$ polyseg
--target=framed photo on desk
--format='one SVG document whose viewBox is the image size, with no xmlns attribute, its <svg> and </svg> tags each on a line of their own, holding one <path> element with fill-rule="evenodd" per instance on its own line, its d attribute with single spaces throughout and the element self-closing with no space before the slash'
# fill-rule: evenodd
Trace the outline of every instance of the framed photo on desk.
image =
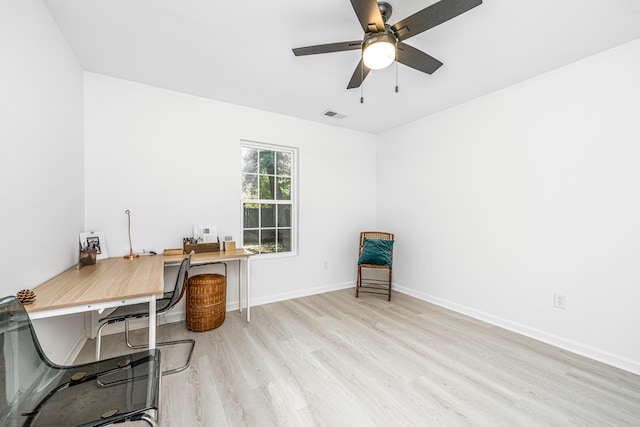
<svg viewBox="0 0 640 427">
<path fill-rule="evenodd" d="M 90 232 L 80 233 L 80 246 L 84 249 L 94 249 L 97 251 L 96 258 L 99 259 L 103 259 L 108 258 L 107 248 L 106 243 L 105 237 L 103 232 L 96 232 L 92 231 Z"/>
</svg>

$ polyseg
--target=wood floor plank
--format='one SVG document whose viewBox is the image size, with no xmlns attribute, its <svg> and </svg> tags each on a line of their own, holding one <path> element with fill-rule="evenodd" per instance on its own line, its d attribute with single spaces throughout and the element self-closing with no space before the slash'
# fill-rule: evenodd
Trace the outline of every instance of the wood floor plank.
<svg viewBox="0 0 640 427">
<path fill-rule="evenodd" d="M 162 325 L 158 329 L 158 341 L 189 337 L 197 340 L 191 367 L 185 372 L 164 377 L 162 387 L 161 426 L 397 426 L 640 426 L 640 377 L 629 373 L 402 294 L 395 293 L 391 302 L 377 295 L 353 296 L 353 290 L 341 290 L 252 308 L 252 322 L 247 324 L 242 313 L 230 312 L 224 324 L 216 330 L 200 333 L 188 332 L 183 324 Z M 127 353 L 121 333 L 103 337 L 103 357 Z M 177 366 L 185 356 L 184 350 L 162 347 L 163 366 Z M 91 360 L 94 342 L 89 340 L 77 361 Z M 134 338 L 144 340 L 146 330 L 136 330 Z"/>
</svg>

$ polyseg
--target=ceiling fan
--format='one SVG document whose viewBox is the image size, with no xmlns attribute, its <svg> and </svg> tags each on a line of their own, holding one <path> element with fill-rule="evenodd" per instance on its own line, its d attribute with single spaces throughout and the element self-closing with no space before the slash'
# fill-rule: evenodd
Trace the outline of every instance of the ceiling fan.
<svg viewBox="0 0 640 427">
<path fill-rule="evenodd" d="M 483 0 L 443 0 L 431 5 L 391 26 L 387 22 L 392 13 L 392 6 L 384 1 L 378 3 L 374 0 L 351 0 L 351 4 L 364 31 L 363 40 L 325 44 L 292 49 L 295 56 L 299 56 L 362 49 L 362 56 L 348 84 L 347 89 L 357 88 L 361 85 L 371 69 L 382 69 L 396 61 L 403 64 L 428 74 L 433 74 L 443 63 L 427 54 L 415 48 L 404 43 L 405 40 L 451 19 L 481 4 Z"/>
</svg>

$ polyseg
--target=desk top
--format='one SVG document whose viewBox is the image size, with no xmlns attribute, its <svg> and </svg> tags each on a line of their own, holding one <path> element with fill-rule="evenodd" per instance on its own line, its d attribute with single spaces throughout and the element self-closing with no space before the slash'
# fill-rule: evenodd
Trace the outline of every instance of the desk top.
<svg viewBox="0 0 640 427">
<path fill-rule="evenodd" d="M 240 248 L 233 251 L 203 252 L 194 254 L 191 259 L 191 264 L 196 264 L 206 262 L 223 262 L 226 260 L 235 260 L 256 255 L 242 248 Z M 188 254 L 180 254 L 178 255 L 164 255 L 164 264 L 179 264 Z"/>
<path fill-rule="evenodd" d="M 96 264 L 85 266 L 79 270 L 74 266 L 33 289 L 36 294 L 36 302 L 25 307 L 28 312 L 32 312 L 123 299 L 161 294 L 164 289 L 164 272 L 162 256 L 142 256 L 131 260 L 120 257 L 97 260 Z"/>
</svg>

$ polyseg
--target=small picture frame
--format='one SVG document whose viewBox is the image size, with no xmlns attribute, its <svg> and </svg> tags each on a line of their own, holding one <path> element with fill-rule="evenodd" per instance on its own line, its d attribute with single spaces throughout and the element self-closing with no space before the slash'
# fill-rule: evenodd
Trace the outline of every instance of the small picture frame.
<svg viewBox="0 0 640 427">
<path fill-rule="evenodd" d="M 80 241 L 81 250 L 96 250 L 96 259 L 103 259 L 108 258 L 107 248 L 106 243 L 105 237 L 103 232 L 96 232 L 93 231 L 89 232 L 80 233 L 79 241 Z"/>
</svg>

